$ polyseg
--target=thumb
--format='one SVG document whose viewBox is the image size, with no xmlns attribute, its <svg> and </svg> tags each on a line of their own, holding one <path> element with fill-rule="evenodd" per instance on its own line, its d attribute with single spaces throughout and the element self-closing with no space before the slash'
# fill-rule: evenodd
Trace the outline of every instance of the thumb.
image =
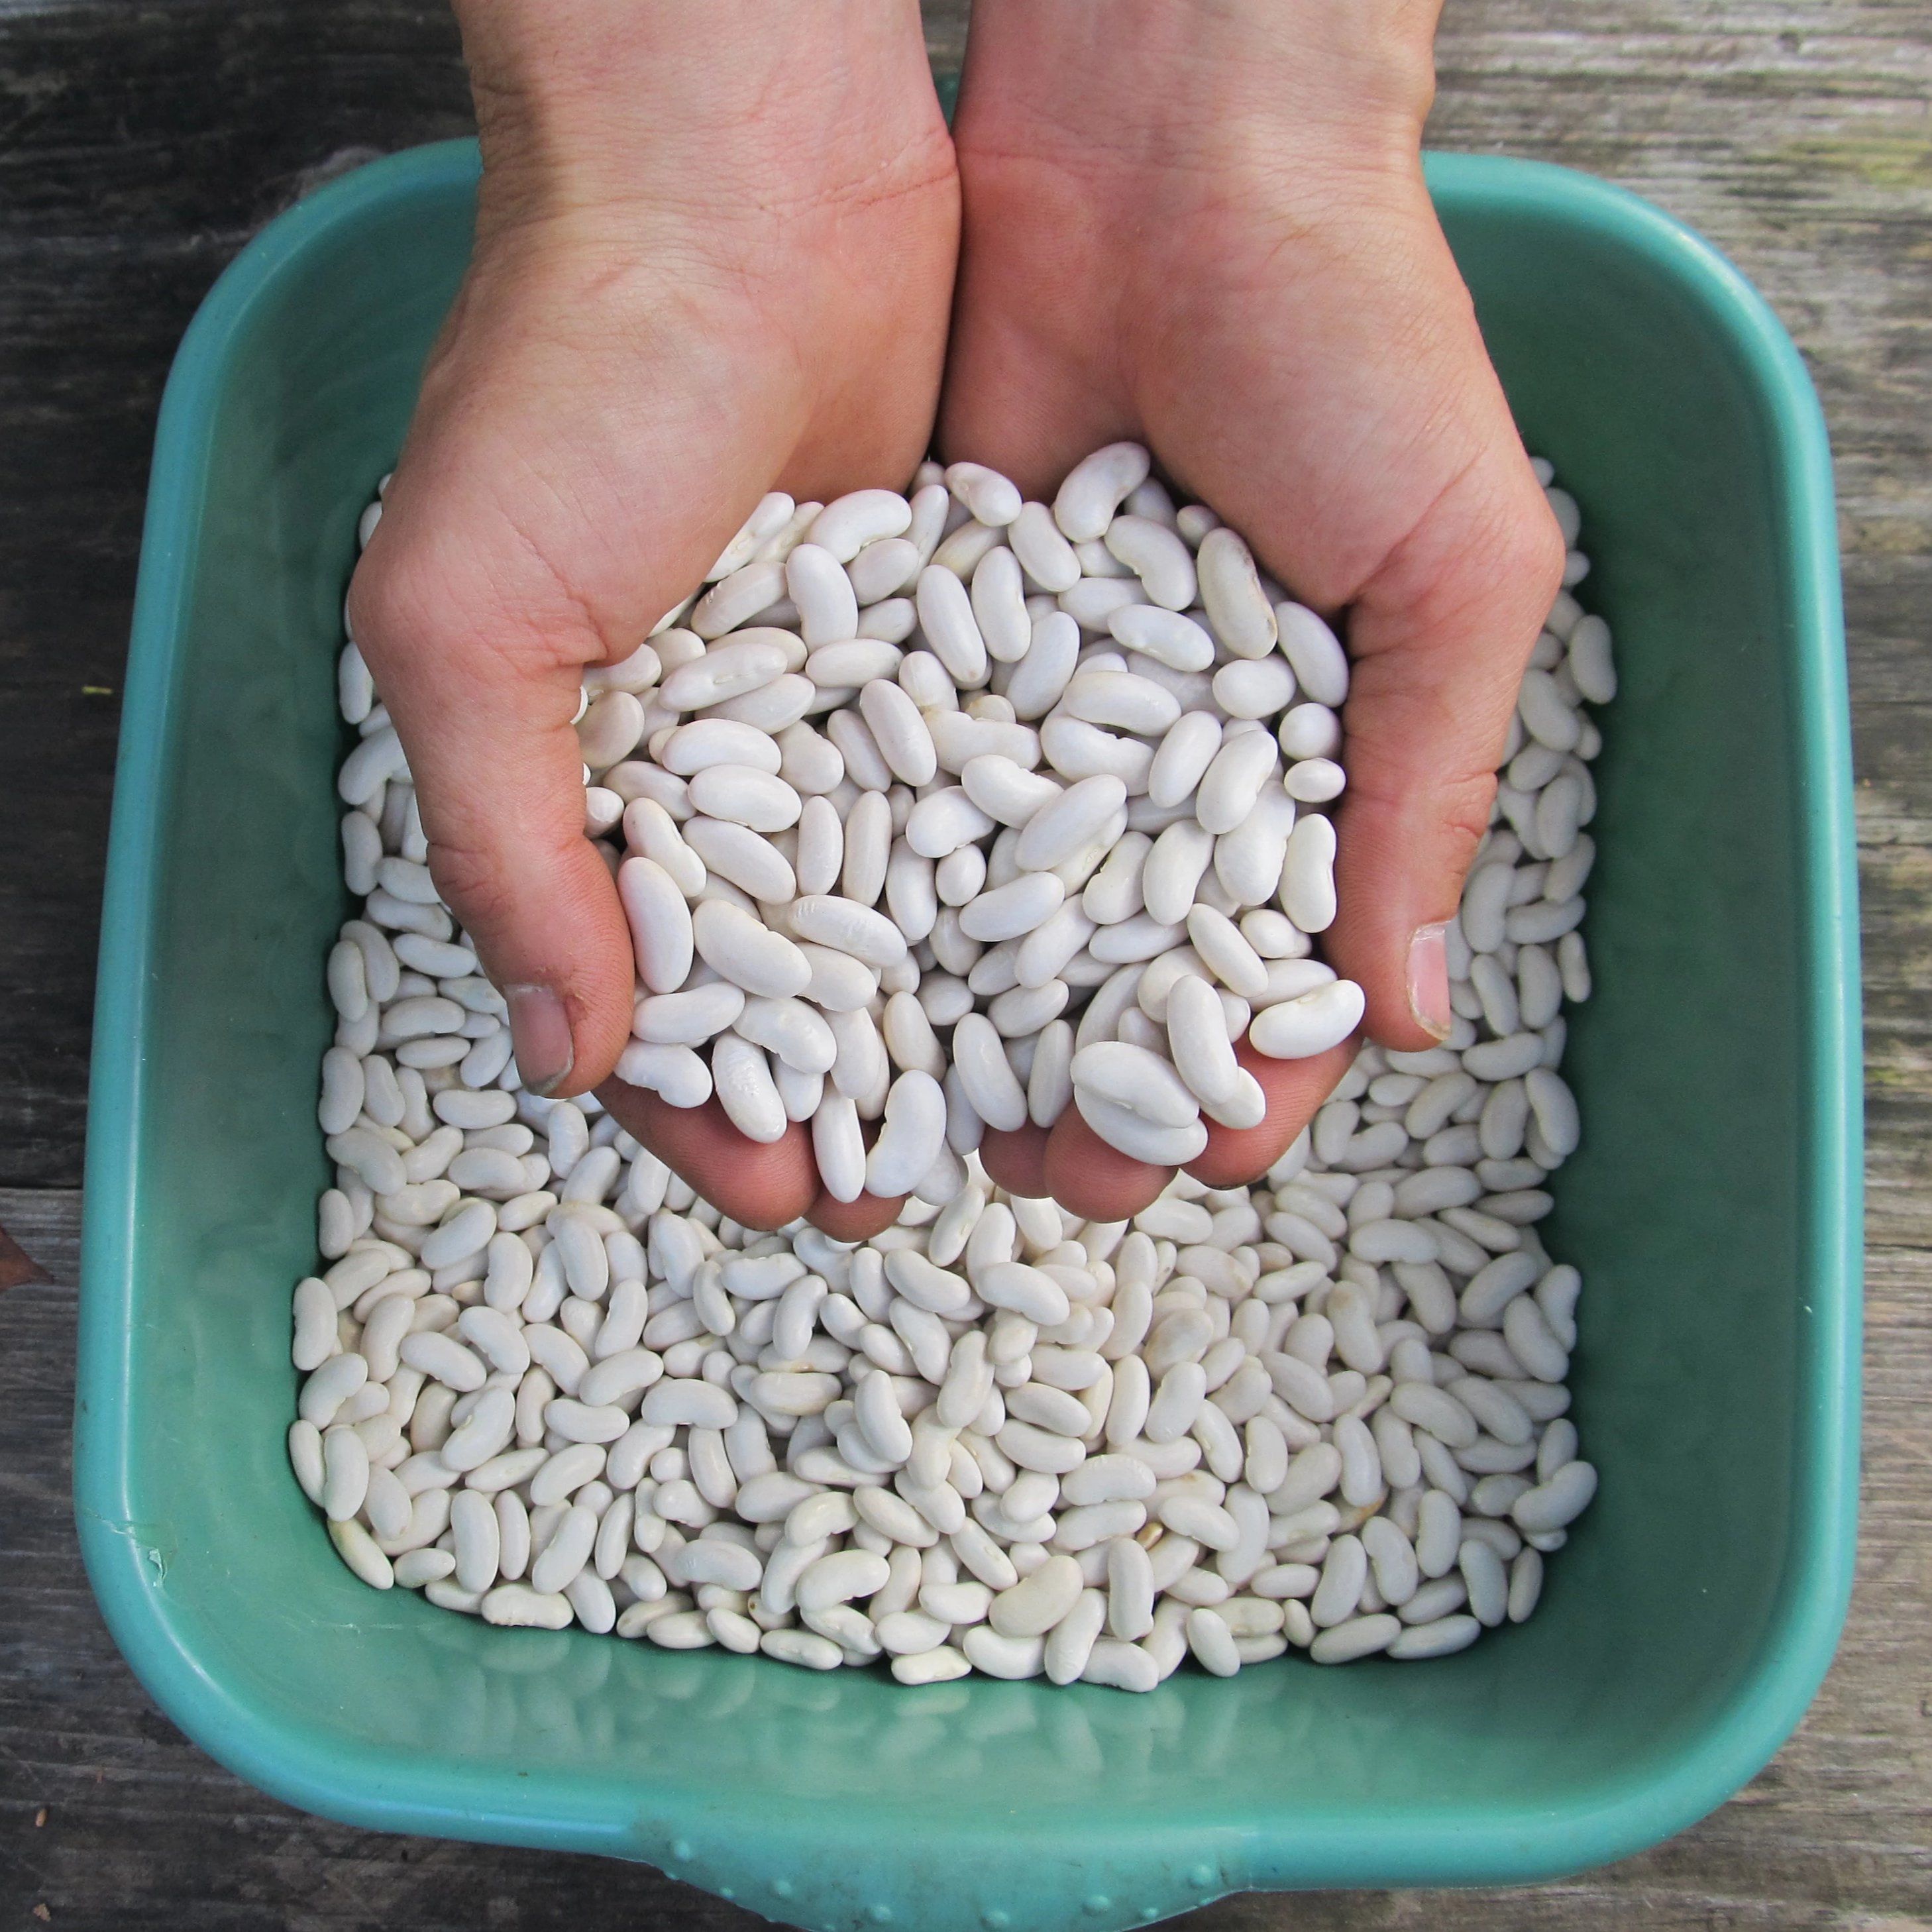
<svg viewBox="0 0 1932 1932">
<path fill-rule="evenodd" d="M 1462 474 L 1364 585 L 1351 608 L 1348 638 L 1355 667 L 1344 717 L 1348 785 L 1337 818 L 1336 921 L 1324 941 L 1330 963 L 1365 988 L 1368 1034 L 1397 1050 L 1420 1050 L 1444 1036 L 1452 1024 L 1443 931 L 1458 908 L 1464 875 L 1490 821 L 1496 782 L 1523 670 L 1561 581 L 1564 546 L 1498 394 L 1496 432 L 1483 456 Z"/>
<path fill-rule="evenodd" d="M 544 634 L 539 620 L 507 609 L 493 622 L 453 616 L 454 600 L 428 591 L 440 577 L 387 521 L 378 527 L 351 587 L 351 620 L 409 758 L 436 888 L 467 932 L 488 976 L 504 995 L 519 1072 L 526 1088 L 542 1097 L 586 1092 L 609 1074 L 629 1034 L 634 976 L 629 933 L 609 870 L 586 836 L 581 756 L 574 725 L 582 665 L 604 655 L 595 638 Z"/>
</svg>

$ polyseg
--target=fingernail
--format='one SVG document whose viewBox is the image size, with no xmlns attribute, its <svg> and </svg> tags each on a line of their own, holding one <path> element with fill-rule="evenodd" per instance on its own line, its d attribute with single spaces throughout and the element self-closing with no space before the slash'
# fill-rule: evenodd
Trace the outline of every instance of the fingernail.
<svg viewBox="0 0 1932 1932">
<path fill-rule="evenodd" d="M 550 988 L 538 985 L 515 985 L 504 988 L 517 1068 L 525 1089 L 537 1098 L 548 1098 L 570 1073 L 574 1064 L 574 1046 L 568 1014 L 562 998 Z"/>
<path fill-rule="evenodd" d="M 1418 1024 L 1438 1040 L 1447 1039 L 1453 1025 L 1446 958 L 1446 922 L 1439 922 L 1420 927 L 1412 938 L 1407 959 L 1407 988 L 1412 1014 Z"/>
</svg>

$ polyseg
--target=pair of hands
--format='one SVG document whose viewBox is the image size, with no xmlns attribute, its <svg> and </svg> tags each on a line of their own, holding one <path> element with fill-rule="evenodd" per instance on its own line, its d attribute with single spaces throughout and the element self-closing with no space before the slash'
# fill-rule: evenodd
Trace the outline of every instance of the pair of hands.
<svg viewBox="0 0 1932 1932">
<path fill-rule="evenodd" d="M 929 446 L 998 467 L 1036 498 L 1091 448 L 1124 436 L 1147 442 L 1168 475 L 1246 534 L 1268 570 L 1316 608 L 1346 612 L 1354 662 L 1330 962 L 1366 990 L 1368 1033 L 1394 1048 L 1425 1048 L 1450 1024 L 1442 932 L 1484 828 L 1520 674 L 1561 578 L 1563 545 L 1518 439 L 1422 182 L 1419 142 L 1431 89 L 1430 0 L 977 0 L 956 128 L 950 136 L 931 82 L 915 0 L 849 0 L 772 9 L 754 0 L 458 0 L 485 155 L 474 262 L 431 362 L 382 520 L 351 586 L 352 622 L 410 756 L 436 882 L 507 998 L 521 1075 L 538 1094 L 598 1093 L 629 1130 L 738 1220 L 776 1226 L 804 1213 L 847 1238 L 886 1224 L 898 1204 L 823 1196 L 803 1131 L 754 1147 L 710 1106 L 686 1112 L 608 1079 L 632 1018 L 632 945 L 608 871 L 584 836 L 581 770 L 572 722 L 584 670 L 624 657 L 699 578 L 764 490 L 822 500 L 866 484 L 900 487 Z M 1144 1205 L 1168 1176 L 1105 1148 L 1072 1111 L 1054 1130 L 989 1136 L 982 1158 L 1002 1184 L 1108 1219 Z M 1213 1186 L 1246 1183 L 1273 1163 L 1348 1064 L 1351 1045 L 1301 1063 L 1250 1059 L 1270 1097 L 1262 1127 L 1214 1135 L 1192 1172 Z"/>
</svg>

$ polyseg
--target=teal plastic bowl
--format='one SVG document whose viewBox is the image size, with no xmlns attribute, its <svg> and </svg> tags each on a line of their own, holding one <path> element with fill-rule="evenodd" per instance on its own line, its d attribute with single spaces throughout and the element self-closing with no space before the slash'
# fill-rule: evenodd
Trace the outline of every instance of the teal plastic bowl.
<svg viewBox="0 0 1932 1932">
<path fill-rule="evenodd" d="M 1616 631 L 1623 690 L 1607 713 L 1589 932 L 1599 990 L 1571 1034 L 1587 1138 L 1561 1180 L 1551 1244 L 1585 1272 L 1575 1408 L 1602 1491 L 1550 1573 L 1539 1615 L 1446 1661 L 1321 1670 L 1294 1657 L 1222 1682 L 1185 1671 L 1150 1696 L 980 1681 L 908 1690 L 880 1678 L 567 1634 L 501 1631 L 356 1582 L 339 1562 L 285 1466 L 290 1287 L 312 1258 L 314 1200 L 326 1172 L 313 1114 L 318 1058 L 330 1031 L 320 963 L 344 905 L 336 852 L 332 668 L 357 513 L 398 446 L 426 350 L 466 261 L 477 160 L 466 143 L 405 153 L 341 180 L 283 216 L 226 273 L 186 336 L 161 410 L 126 693 L 102 948 L 87 1185 L 76 1444 L 76 1505 L 89 1574 L 116 1640 L 157 1702 L 215 1758 L 291 1803 L 366 1826 L 633 1858 L 807 1928 L 1104 1928 L 1143 1923 L 1238 1888 L 1472 1884 L 1540 1879 L 1639 1850 L 1708 1812 L 1766 1762 L 1814 1695 L 1839 1632 L 1852 1566 L 1856 1458 L 1860 1194 L 1856 928 L 1842 645 L 1828 458 L 1817 404 L 1792 346 L 1759 298 L 1708 247 L 1647 205 L 1575 173 L 1496 160 L 1439 158 L 1431 181 L 1525 434 L 1581 499 L 1595 569 L 1584 590 Z"/>
</svg>

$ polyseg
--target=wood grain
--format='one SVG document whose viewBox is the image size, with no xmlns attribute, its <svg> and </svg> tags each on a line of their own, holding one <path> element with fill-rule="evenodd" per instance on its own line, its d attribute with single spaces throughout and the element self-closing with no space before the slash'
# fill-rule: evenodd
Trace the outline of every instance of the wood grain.
<svg viewBox="0 0 1932 1932">
<path fill-rule="evenodd" d="M 750 1916 L 639 1866 L 362 1833 L 295 1814 L 222 1773 L 153 1710 L 115 1654 L 87 1592 L 71 1534 L 68 1454 L 80 1170 L 93 948 L 118 689 L 153 412 L 173 345 L 207 284 L 251 231 L 334 158 L 464 132 L 468 111 L 454 33 L 442 5 L 392 0 L 179 0 L 131 8 L 97 0 L 35 6 L 0 2 L 0 1220 L 53 1278 L 0 1296 L 0 1900 L 14 1923 L 118 1932 L 581 1927 L 751 1928 Z M 1562 1884 L 1502 1892 L 1234 1898 L 1195 1914 L 1190 1928 L 1455 1932 L 1905 1932 L 1932 1922 L 1932 0 L 1450 0 L 1439 44 L 1436 145 L 1531 155 L 1588 168 L 1648 194 L 1714 239 L 1764 290 L 1798 340 L 1825 399 L 1838 466 L 1858 773 L 1868 1028 L 1870 1196 L 1864 1510 L 1857 1592 L 1839 1659 L 1799 1734 L 1738 1799 L 1657 1851 Z M 926 8 L 935 59 L 957 66 L 966 5 Z"/>
</svg>

